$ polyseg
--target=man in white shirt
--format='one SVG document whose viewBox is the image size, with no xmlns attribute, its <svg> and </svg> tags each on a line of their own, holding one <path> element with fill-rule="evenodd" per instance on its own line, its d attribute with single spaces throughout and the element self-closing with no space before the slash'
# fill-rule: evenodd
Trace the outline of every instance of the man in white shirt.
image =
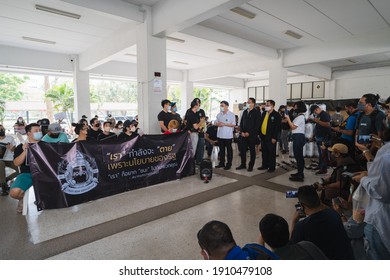
<svg viewBox="0 0 390 280">
<path fill-rule="evenodd" d="M 220 104 L 220 112 L 217 116 L 216 125 L 218 128 L 217 134 L 219 147 L 220 147 L 220 161 L 216 168 L 225 168 L 223 169 L 228 170 L 231 168 L 233 155 L 232 146 L 233 133 L 235 125 L 235 116 L 229 109 L 229 103 L 226 101 L 222 101 Z M 227 162 L 225 166 L 225 147 L 227 151 Z"/>
</svg>

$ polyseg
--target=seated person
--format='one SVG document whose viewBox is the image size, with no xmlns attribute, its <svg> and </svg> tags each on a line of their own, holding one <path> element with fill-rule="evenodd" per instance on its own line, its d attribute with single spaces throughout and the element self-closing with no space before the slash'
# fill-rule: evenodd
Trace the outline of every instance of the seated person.
<svg viewBox="0 0 390 280">
<path fill-rule="evenodd" d="M 75 124 L 73 124 L 71 125 L 75 127 L 74 130 L 76 134 L 77 136 L 78 134 L 78 138 L 74 139 L 72 142 L 86 141 L 88 136 L 87 134 L 88 132 L 88 124 L 86 124 L 82 122 Z"/>
<path fill-rule="evenodd" d="M 207 222 L 197 234 L 198 242 L 201 248 L 201 254 L 205 260 L 243 260 L 266 259 L 278 259 L 278 257 L 266 248 L 258 244 L 246 244 L 243 249 L 237 245 L 230 229 L 224 222 L 214 221 Z"/>
<path fill-rule="evenodd" d="M 34 123 L 25 126 L 27 137 L 27 143 L 19 144 L 16 148 L 14 152 L 14 165 L 20 167 L 20 171 L 21 173 L 17 176 L 10 189 L 10 196 L 15 199 L 19 200 L 17 211 L 18 213 L 22 213 L 23 209 L 23 200 L 24 192 L 32 186 L 32 177 L 30 172 L 30 168 L 27 161 L 27 151 L 30 144 L 39 142 L 42 137 L 42 133 L 38 124 Z"/>
<path fill-rule="evenodd" d="M 264 242 L 271 247 L 272 251 L 276 254 L 283 260 L 323 260 L 328 259 L 320 249 L 316 245 L 311 242 L 307 241 L 301 241 L 295 244 L 290 243 L 289 240 L 290 234 L 287 221 L 283 217 L 273 214 L 267 214 L 261 219 L 259 223 L 260 237 L 259 243 L 264 246 Z"/>
<path fill-rule="evenodd" d="M 205 141 L 207 154 L 210 159 L 212 152 L 214 146 L 219 144 L 218 143 L 217 140 L 218 140 L 217 136 L 217 132 L 218 128 L 216 125 L 212 124 L 210 124 L 207 128 L 205 135 Z"/>
<path fill-rule="evenodd" d="M 110 121 L 105 121 L 103 124 L 103 132 L 98 135 L 98 141 L 114 140 L 118 137 L 117 136 L 115 133 L 111 132 L 111 128 L 112 124 Z"/>
<path fill-rule="evenodd" d="M 2 196 L 8 195 L 9 188 L 7 182 L 15 178 L 19 173 L 18 169 L 13 162 L 15 146 L 15 141 L 14 137 L 5 134 L 5 130 L 4 126 L 0 123 L 0 184 L 2 191 Z M 10 176 L 6 176 L 6 167 L 10 168 L 15 171 L 8 175 Z"/>
<path fill-rule="evenodd" d="M 298 188 L 298 200 L 302 208 L 302 210 L 307 217 L 303 220 L 299 220 L 300 218 L 298 211 L 294 211 L 293 219 L 291 224 L 292 228 L 291 243 L 297 243 L 303 240 L 313 242 L 330 260 L 349 260 L 354 259 L 354 257 L 349 238 L 346 233 L 342 222 L 338 213 L 322 204 L 315 188 L 308 185 Z"/>
<path fill-rule="evenodd" d="M 67 137 L 66 133 L 62 132 L 62 129 L 59 123 L 53 123 L 48 126 L 48 128 L 47 133 L 43 136 L 41 140 L 44 142 L 53 143 L 69 143 L 68 137 Z"/>
<path fill-rule="evenodd" d="M 180 124 L 177 120 L 173 119 L 168 123 L 168 130 L 163 133 L 166 134 L 171 134 L 180 132 Z"/>
<path fill-rule="evenodd" d="M 348 152 L 348 147 L 344 144 L 338 143 L 327 149 L 331 152 L 331 158 L 335 160 L 336 164 L 336 168 L 335 168 L 330 176 L 323 179 L 323 182 L 316 185 L 321 192 L 321 201 L 331 207 L 331 199 L 339 196 L 346 200 L 348 199 L 350 192 L 350 183 L 342 181 L 342 172 L 348 172 L 353 173 L 359 171 L 361 171 L 361 167 L 352 159 Z"/>
</svg>

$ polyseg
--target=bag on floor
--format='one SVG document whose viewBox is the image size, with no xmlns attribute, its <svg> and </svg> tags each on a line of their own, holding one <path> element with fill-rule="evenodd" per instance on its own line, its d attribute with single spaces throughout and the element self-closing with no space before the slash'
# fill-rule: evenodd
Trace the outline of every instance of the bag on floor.
<svg viewBox="0 0 390 280">
<path fill-rule="evenodd" d="M 208 160 L 203 160 L 200 165 L 200 179 L 206 181 L 208 181 L 212 179 L 212 163 Z"/>
</svg>

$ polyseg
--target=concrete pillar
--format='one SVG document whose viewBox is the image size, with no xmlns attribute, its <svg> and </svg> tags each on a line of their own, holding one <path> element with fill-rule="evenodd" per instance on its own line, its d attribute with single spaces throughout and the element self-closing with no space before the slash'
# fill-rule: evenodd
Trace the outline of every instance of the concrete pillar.
<svg viewBox="0 0 390 280">
<path fill-rule="evenodd" d="M 269 91 L 270 99 L 274 100 L 276 104 L 275 107 L 277 111 L 280 105 L 285 105 L 287 101 L 287 69 L 283 67 L 283 57 L 281 54 L 278 59 L 274 60 L 270 63 L 269 76 Z"/>
<path fill-rule="evenodd" d="M 74 91 L 74 112 L 75 122 L 81 119 L 82 115 L 86 115 L 89 119 L 91 116 L 90 100 L 89 87 L 89 72 L 79 70 L 79 61 L 78 56 L 73 56 L 73 63 L 74 67 L 73 71 Z"/>
<path fill-rule="evenodd" d="M 189 74 L 188 70 L 184 70 L 183 73 L 182 93 L 182 104 L 183 108 L 181 109 L 185 112 L 189 107 L 190 109 L 190 104 L 194 98 L 193 93 L 194 88 L 193 86 L 193 82 L 189 81 Z"/>
<path fill-rule="evenodd" d="M 151 8 L 147 6 L 143 6 L 145 13 L 145 21 L 137 27 L 137 70 L 138 92 L 138 115 L 140 128 L 147 134 L 160 134 L 160 129 L 157 117 L 158 113 L 162 110 L 161 103 L 162 100 L 167 98 L 167 94 L 166 89 L 167 85 L 166 80 L 166 42 L 165 38 L 157 38 L 152 36 Z M 160 77 L 156 77 L 154 73 L 160 73 Z"/>
</svg>

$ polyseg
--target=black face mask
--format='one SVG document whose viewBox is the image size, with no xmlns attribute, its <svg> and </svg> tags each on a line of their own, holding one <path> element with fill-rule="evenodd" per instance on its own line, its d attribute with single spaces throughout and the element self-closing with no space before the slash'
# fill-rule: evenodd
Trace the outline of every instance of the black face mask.
<svg viewBox="0 0 390 280">
<path fill-rule="evenodd" d="M 4 137 L 5 135 L 5 130 L 1 130 L 0 133 L 0 137 Z"/>
<path fill-rule="evenodd" d="M 53 138 L 58 138 L 59 136 L 59 134 L 52 134 L 51 132 L 50 137 Z"/>
<path fill-rule="evenodd" d="M 100 124 L 98 123 L 94 125 L 97 129 L 98 128 L 100 127 Z"/>
</svg>

